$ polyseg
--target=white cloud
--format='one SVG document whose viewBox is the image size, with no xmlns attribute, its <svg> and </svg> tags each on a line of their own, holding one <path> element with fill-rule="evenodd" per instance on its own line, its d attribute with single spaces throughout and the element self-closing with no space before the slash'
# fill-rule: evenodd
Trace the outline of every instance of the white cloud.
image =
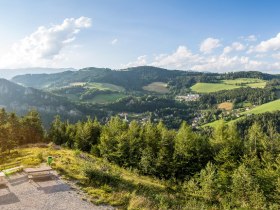
<svg viewBox="0 0 280 210">
<path fill-rule="evenodd" d="M 187 47 L 183 46 L 179 46 L 175 52 L 169 55 L 163 54 L 160 55 L 155 57 L 154 61 L 150 64 L 153 66 L 164 67 L 181 69 L 190 67 L 191 62 L 192 63 L 199 62 L 199 58 L 200 59 L 198 55 L 194 55 Z"/>
<path fill-rule="evenodd" d="M 280 53 L 274 53 L 276 54 L 272 54 L 272 57 L 278 60 L 280 60 Z"/>
<path fill-rule="evenodd" d="M 122 68 L 125 68 L 134 67 L 147 65 L 147 59 L 146 61 L 147 56 L 145 55 L 141 55 L 143 56 L 139 56 L 136 61 L 131 62 L 127 63 L 129 64 L 121 65 Z"/>
<path fill-rule="evenodd" d="M 195 65 L 192 69 L 194 70 L 203 71 L 213 71 L 220 72 L 231 71 L 250 70 L 254 70 L 258 69 L 262 62 L 258 62 L 254 60 L 252 60 L 248 57 L 244 56 L 229 56 L 225 55 L 221 55 L 213 56 L 213 57 L 206 59 L 204 63 Z"/>
<path fill-rule="evenodd" d="M 113 45 L 117 44 L 118 40 L 117 38 L 116 38 L 112 40 L 111 43 Z"/>
<path fill-rule="evenodd" d="M 57 25 L 53 25 L 49 27 L 41 26 L 34 32 L 17 42 L 13 45 L 11 51 L 5 56 L 0 59 L 1 65 L 5 65 L 9 67 L 36 66 L 43 66 L 48 64 L 56 59 L 61 59 L 62 55 L 61 54 L 62 50 L 67 48 L 71 43 L 75 41 L 77 35 L 81 29 L 91 27 L 91 19 L 87 17 L 81 17 L 76 19 L 74 18 L 68 18 L 63 21 L 62 24 Z"/>
<path fill-rule="evenodd" d="M 225 47 L 221 54 L 207 54 L 203 53 L 195 54 L 190 51 L 186 46 L 179 46 L 175 51 L 168 54 L 160 54 L 156 55 L 149 59 L 148 56 L 140 57 L 134 62 L 130 62 L 127 66 L 149 65 L 170 69 L 203 71 L 222 72 L 243 71 L 249 71 L 253 70 L 260 71 L 264 71 L 274 73 L 280 70 L 280 63 L 278 60 L 275 62 L 268 58 L 280 59 L 280 53 L 276 53 L 272 55 L 264 54 L 246 54 L 246 46 L 238 42 L 234 42 L 229 46 Z M 153 60 L 151 62 L 147 62 L 147 60 Z M 232 52 L 229 54 L 227 53 Z"/>
<path fill-rule="evenodd" d="M 256 35 L 251 35 L 247 37 L 239 37 L 240 42 L 236 41 L 225 47 L 221 50 L 213 50 L 221 46 L 220 40 L 211 38 L 206 39 L 201 43 L 200 52 L 194 53 L 186 46 L 181 45 L 174 51 L 169 53 L 153 55 L 152 57 L 145 56 L 145 61 L 140 64 L 150 65 L 170 69 L 203 71 L 220 72 L 245 71 L 260 71 L 272 73 L 279 73 L 280 69 L 280 32 L 277 36 L 259 43 L 251 43 L 256 40 Z M 142 59 L 137 58 L 137 62 L 133 62 L 134 66 Z M 148 59 L 151 62 L 147 62 Z"/>
<path fill-rule="evenodd" d="M 280 50 L 280 33 L 278 33 L 277 36 L 272 38 L 265 41 L 263 41 L 254 48 L 253 49 L 252 51 L 258 52 L 262 52 L 275 51 Z"/>
<path fill-rule="evenodd" d="M 205 39 L 201 44 L 200 47 L 200 51 L 206 54 L 207 54 L 211 53 L 214 49 L 219 47 L 221 46 L 220 41 L 219 39 L 215 39 L 210 37 L 210 38 Z"/>
<path fill-rule="evenodd" d="M 230 45 L 232 46 L 228 46 L 224 48 L 223 53 L 226 54 L 227 54 L 233 51 L 240 51 L 245 50 L 246 47 L 244 45 L 239 42 L 235 42 Z"/>
<path fill-rule="evenodd" d="M 254 35 L 250 35 L 246 37 L 242 37 L 242 39 L 244 39 L 246 41 L 253 42 L 257 41 L 257 37 Z"/>
</svg>

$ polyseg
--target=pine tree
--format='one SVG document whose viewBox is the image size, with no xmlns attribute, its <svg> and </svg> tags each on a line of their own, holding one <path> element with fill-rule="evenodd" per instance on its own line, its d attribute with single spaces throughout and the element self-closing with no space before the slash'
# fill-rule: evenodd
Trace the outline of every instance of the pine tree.
<svg viewBox="0 0 280 210">
<path fill-rule="evenodd" d="M 129 127 L 127 133 L 127 137 L 129 141 L 129 161 L 128 166 L 139 168 L 139 163 L 141 159 L 141 155 L 144 148 L 144 142 L 140 135 L 141 131 L 141 129 L 137 122 L 136 121 L 132 121 L 129 125 Z"/>
<path fill-rule="evenodd" d="M 176 134 L 174 130 L 169 130 L 165 127 L 163 127 L 159 129 L 160 133 L 159 150 L 157 157 L 156 165 L 158 177 L 159 176 L 163 178 L 168 178 L 172 177 L 174 169 L 173 157 L 174 153 L 174 138 Z"/>
<path fill-rule="evenodd" d="M 247 148 L 249 153 L 254 153 L 259 156 L 260 156 L 260 153 L 267 149 L 268 146 L 267 137 L 263 131 L 261 125 L 258 123 L 256 122 L 249 128 L 248 133 L 248 141 Z"/>
<path fill-rule="evenodd" d="M 45 140 L 44 135 L 44 129 L 43 129 L 41 120 L 39 114 L 36 110 L 31 110 L 23 117 L 21 121 L 23 128 L 24 135 L 21 143 L 25 144 L 28 143 L 34 143 L 41 142 Z"/>
<path fill-rule="evenodd" d="M 141 139 L 142 138 L 145 144 L 144 146 L 144 150 L 142 152 L 140 163 L 140 168 L 143 172 L 147 174 L 151 174 L 155 175 L 156 171 L 156 163 L 159 146 L 160 135 L 158 130 L 156 126 L 155 126 L 150 122 L 149 122 L 144 125 L 141 135 Z"/>
<path fill-rule="evenodd" d="M 252 176 L 243 163 L 239 168 L 235 170 L 232 176 L 232 199 L 236 206 L 236 207 L 247 208 L 261 209 L 265 209 L 265 198 L 256 181 Z"/>
<path fill-rule="evenodd" d="M 126 133 L 127 128 L 127 124 L 118 117 L 112 117 L 108 123 L 104 126 L 103 126 L 100 137 L 100 143 L 98 146 L 101 156 L 102 156 L 110 161 L 117 163 L 121 162 L 120 161 L 119 156 L 120 158 L 119 147 L 120 149 L 119 144 L 121 140 L 122 142 L 122 136 L 125 131 Z"/>
<path fill-rule="evenodd" d="M 209 144 L 208 139 L 202 137 L 193 132 L 191 127 L 184 122 L 181 126 L 175 138 L 174 153 L 174 169 L 176 177 L 182 179 L 186 177 L 190 176 L 199 171 L 205 166 L 210 159 L 211 155 L 211 149 Z"/>
</svg>

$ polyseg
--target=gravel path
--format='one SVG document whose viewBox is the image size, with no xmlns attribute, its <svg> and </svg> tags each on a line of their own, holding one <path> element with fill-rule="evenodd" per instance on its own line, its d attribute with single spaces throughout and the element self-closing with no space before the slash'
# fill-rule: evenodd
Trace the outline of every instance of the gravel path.
<svg viewBox="0 0 280 210">
<path fill-rule="evenodd" d="M 0 186 L 0 209 L 3 210 L 89 210 L 94 209 L 98 210 L 113 209 L 112 207 L 104 206 L 96 206 L 89 202 L 83 200 L 81 196 L 80 192 L 75 190 L 68 185 L 62 180 L 59 179 L 37 180 L 29 182 L 27 177 L 24 173 L 14 175 L 9 178 L 9 184 L 5 187 Z"/>
</svg>

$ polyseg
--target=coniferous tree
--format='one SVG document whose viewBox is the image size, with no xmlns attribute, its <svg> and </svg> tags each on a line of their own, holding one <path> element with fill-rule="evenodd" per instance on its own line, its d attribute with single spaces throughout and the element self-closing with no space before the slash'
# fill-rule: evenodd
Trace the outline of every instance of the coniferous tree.
<svg viewBox="0 0 280 210">
<path fill-rule="evenodd" d="M 260 190 L 259 186 L 244 164 L 241 164 L 234 172 L 232 176 L 232 199 L 236 207 L 247 208 L 261 209 L 265 209 L 265 198 L 262 191 Z"/>
</svg>

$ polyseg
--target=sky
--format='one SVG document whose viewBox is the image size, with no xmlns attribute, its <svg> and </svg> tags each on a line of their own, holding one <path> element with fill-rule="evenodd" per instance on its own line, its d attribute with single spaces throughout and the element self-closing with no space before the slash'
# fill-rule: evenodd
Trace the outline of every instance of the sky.
<svg viewBox="0 0 280 210">
<path fill-rule="evenodd" d="M 16 68 L 39 67 L 62 68 L 106 67 L 114 69 L 119 69 L 137 66 L 150 65 L 170 69 L 221 72 L 256 70 L 271 73 L 280 73 L 280 14 L 279 10 L 280 2 L 276 0 L 141 0 L 43 0 L 39 1 L 29 0 L 0 0 L 0 68 Z"/>
</svg>

